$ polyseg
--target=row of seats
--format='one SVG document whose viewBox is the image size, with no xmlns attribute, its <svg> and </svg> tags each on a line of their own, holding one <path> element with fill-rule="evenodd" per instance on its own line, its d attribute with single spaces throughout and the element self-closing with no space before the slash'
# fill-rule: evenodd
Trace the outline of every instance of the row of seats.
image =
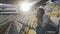
<svg viewBox="0 0 60 34">
<path fill-rule="evenodd" d="M 30 29 L 27 25 L 22 33 L 23 34 L 36 34 L 36 31 L 32 29 Z M 18 24 L 17 28 L 18 32 L 21 32 L 21 28 L 23 27 L 23 24 L 19 23 L 16 21 L 15 20 L 16 24 L 17 26 Z"/>
</svg>

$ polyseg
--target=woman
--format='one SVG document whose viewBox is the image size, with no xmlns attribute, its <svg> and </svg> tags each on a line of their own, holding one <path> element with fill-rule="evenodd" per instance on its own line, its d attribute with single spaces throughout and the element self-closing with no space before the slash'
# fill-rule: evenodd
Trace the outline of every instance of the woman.
<svg viewBox="0 0 60 34">
<path fill-rule="evenodd" d="M 36 30 L 37 34 L 44 34 L 45 33 L 45 29 L 41 28 L 44 26 L 42 26 L 43 22 L 43 17 L 45 13 L 43 8 L 39 8 L 37 12 L 37 14 L 38 26 L 37 25 Z"/>
</svg>

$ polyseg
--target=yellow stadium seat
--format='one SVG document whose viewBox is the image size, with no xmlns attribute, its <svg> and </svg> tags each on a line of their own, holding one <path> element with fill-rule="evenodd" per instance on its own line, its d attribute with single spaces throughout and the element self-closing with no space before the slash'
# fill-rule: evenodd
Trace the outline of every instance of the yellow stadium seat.
<svg viewBox="0 0 60 34">
<path fill-rule="evenodd" d="M 25 32 L 22 32 L 22 34 L 25 34 Z"/>
<path fill-rule="evenodd" d="M 30 29 L 28 34 L 36 34 L 36 31 L 31 29 Z"/>
<path fill-rule="evenodd" d="M 25 27 L 25 31 L 24 29 L 25 34 L 28 34 L 29 28 L 30 27 Z"/>
</svg>

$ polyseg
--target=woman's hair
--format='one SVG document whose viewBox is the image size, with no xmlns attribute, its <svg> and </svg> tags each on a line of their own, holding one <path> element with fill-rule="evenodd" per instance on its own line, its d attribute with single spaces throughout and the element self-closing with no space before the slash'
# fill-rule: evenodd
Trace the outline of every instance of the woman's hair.
<svg viewBox="0 0 60 34">
<path fill-rule="evenodd" d="M 39 8 L 37 11 L 38 13 L 43 14 L 45 13 L 43 8 Z"/>
<path fill-rule="evenodd" d="M 37 15 L 36 16 L 38 21 L 38 25 L 39 27 L 42 23 L 44 13 L 45 13 L 43 8 L 39 8 L 37 11 Z"/>
<path fill-rule="evenodd" d="M 37 11 L 37 15 L 35 16 L 39 17 L 42 17 L 44 13 L 45 13 L 43 8 L 39 8 Z"/>
</svg>

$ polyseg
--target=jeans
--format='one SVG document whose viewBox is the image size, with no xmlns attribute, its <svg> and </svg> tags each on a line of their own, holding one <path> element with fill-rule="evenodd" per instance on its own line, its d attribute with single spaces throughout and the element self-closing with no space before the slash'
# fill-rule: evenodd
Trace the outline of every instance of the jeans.
<svg viewBox="0 0 60 34">
<path fill-rule="evenodd" d="M 46 28 L 43 28 L 38 26 L 37 28 L 36 26 L 36 34 L 45 34 L 46 30 Z"/>
</svg>

